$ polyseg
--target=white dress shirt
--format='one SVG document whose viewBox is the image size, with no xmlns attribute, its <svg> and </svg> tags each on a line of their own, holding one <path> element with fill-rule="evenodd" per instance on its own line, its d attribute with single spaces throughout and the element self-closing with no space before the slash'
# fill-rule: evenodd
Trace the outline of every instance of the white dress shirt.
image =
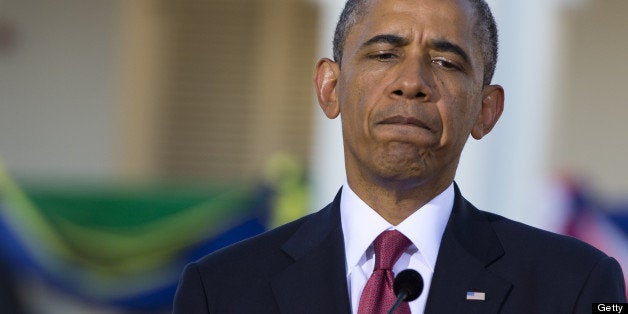
<svg viewBox="0 0 628 314">
<path fill-rule="evenodd" d="M 414 269 L 420 273 L 424 281 L 424 288 L 419 298 L 409 304 L 412 313 L 423 313 L 429 291 L 442 236 L 453 206 L 454 196 L 453 183 L 444 191 L 396 226 L 389 223 L 358 197 L 345 180 L 342 190 L 340 205 L 342 227 L 344 238 L 346 264 L 347 282 L 351 301 L 352 313 L 357 313 L 361 294 L 364 287 L 374 268 L 374 251 L 372 243 L 382 231 L 396 229 L 413 242 L 397 261 L 393 268 L 394 275 L 407 268 Z"/>
</svg>

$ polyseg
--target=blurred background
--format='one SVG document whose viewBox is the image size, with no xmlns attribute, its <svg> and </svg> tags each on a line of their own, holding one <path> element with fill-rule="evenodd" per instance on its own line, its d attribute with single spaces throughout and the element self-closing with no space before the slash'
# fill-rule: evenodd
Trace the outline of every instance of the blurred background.
<svg viewBox="0 0 628 314">
<path fill-rule="evenodd" d="M 312 86 L 313 65 L 319 57 L 330 56 L 332 32 L 343 3 L 338 0 L 55 0 L 0 0 L 0 308 L 2 313 L 169 313 L 179 274 L 185 264 L 227 244 L 258 233 L 317 209 L 329 202 L 345 179 L 339 121 L 325 119 L 317 107 Z M 546 229 L 579 237 L 616 257 L 628 274 L 628 125 L 625 118 L 628 114 L 628 36 L 628 1 L 546 0 L 514 1 L 490 0 L 500 31 L 500 57 L 494 81 L 506 89 L 506 110 L 496 128 L 485 140 L 468 142 L 456 179 L 466 197 L 479 207 Z"/>
</svg>

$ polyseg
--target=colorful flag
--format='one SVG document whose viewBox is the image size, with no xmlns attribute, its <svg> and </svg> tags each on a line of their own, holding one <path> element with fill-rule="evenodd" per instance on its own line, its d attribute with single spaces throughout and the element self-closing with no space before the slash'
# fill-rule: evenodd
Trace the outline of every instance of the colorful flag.
<svg viewBox="0 0 628 314">
<path fill-rule="evenodd" d="M 563 190 L 564 203 L 566 207 L 565 226 L 563 233 L 580 239 L 594 246 L 608 255 L 616 259 L 622 268 L 625 282 L 628 282 L 628 232 L 621 228 L 618 217 L 628 217 L 628 208 L 621 210 L 615 210 L 616 217 L 610 216 L 606 210 L 608 206 L 603 204 L 587 193 L 587 190 L 583 188 L 581 184 L 576 183 L 573 181 L 565 181 Z"/>
<path fill-rule="evenodd" d="M 255 184 L 232 186 L 166 186 L 132 187 L 115 185 L 55 184 L 56 185 L 17 184 L 0 165 L 0 253 L 17 272 L 25 272 L 27 278 L 34 278 L 82 301 L 121 309 L 127 312 L 155 312 L 169 311 L 180 274 L 185 264 L 224 246 L 265 231 L 268 219 L 270 191 Z"/>
</svg>

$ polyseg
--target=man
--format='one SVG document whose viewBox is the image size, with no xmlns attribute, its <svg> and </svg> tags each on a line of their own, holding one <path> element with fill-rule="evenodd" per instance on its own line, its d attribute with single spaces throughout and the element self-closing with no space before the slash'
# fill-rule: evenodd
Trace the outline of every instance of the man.
<svg viewBox="0 0 628 314">
<path fill-rule="evenodd" d="M 543 231 L 476 209 L 462 197 L 453 180 L 463 147 L 469 135 L 478 140 L 491 131 L 503 111 L 504 93 L 502 87 L 490 84 L 497 57 L 497 30 L 488 6 L 481 0 L 352 0 L 347 3 L 338 25 L 334 41 L 334 60 L 322 59 L 316 64 L 315 85 L 319 103 L 326 116 L 333 119 L 341 115 L 347 180 L 333 202 L 318 212 L 264 234 L 211 254 L 185 268 L 175 300 L 175 313 L 385 313 L 395 297 L 389 286 L 393 275 L 406 268 L 416 269 L 423 277 L 426 287 L 417 300 L 402 305 L 401 312 L 425 313 L 591 313 L 591 302 L 620 302 L 626 297 L 621 268 L 614 259 L 577 240 Z"/>
</svg>

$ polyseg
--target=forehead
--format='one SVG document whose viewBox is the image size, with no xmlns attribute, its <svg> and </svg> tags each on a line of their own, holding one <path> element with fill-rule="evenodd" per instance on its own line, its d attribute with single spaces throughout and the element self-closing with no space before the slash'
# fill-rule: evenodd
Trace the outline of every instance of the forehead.
<svg viewBox="0 0 628 314">
<path fill-rule="evenodd" d="M 361 13 L 355 25 L 351 28 L 347 37 L 346 48 L 351 50 L 351 45 L 358 45 L 376 34 L 393 34 L 400 35 L 414 41 L 419 41 L 433 39 L 446 39 L 466 48 L 466 50 L 475 51 L 476 45 L 473 34 L 476 19 L 473 8 L 468 0 L 367 0 Z"/>
</svg>

